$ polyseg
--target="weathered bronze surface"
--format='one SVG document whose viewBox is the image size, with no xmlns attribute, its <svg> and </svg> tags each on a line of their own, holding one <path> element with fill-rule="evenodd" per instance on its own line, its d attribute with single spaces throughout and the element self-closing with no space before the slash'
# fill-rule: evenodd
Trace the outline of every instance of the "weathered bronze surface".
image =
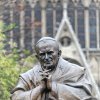
<svg viewBox="0 0 100 100">
<path fill-rule="evenodd" d="M 94 100 L 92 96 L 92 91 L 91 93 L 92 87 L 92 86 L 86 74 L 85 68 L 75 64 L 73 64 L 69 62 L 64 60 L 61 56 L 61 52 L 59 48 L 59 46 L 56 40 L 50 37 L 43 37 L 37 42 L 35 46 L 36 55 L 37 59 L 38 57 L 39 63 L 30 70 L 25 73 L 21 74 L 19 78 L 20 78 L 18 83 L 17 85 L 12 92 L 11 97 L 12 100 Z"/>
</svg>

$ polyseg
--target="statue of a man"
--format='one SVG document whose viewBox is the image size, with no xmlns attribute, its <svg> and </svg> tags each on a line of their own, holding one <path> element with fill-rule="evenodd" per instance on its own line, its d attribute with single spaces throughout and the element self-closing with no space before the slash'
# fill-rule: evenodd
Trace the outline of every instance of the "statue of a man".
<svg viewBox="0 0 100 100">
<path fill-rule="evenodd" d="M 36 56 L 39 61 L 39 63 L 30 70 L 25 73 L 21 74 L 19 78 L 19 81 L 17 85 L 12 92 L 11 97 L 12 100 L 92 100 L 92 99 L 91 88 L 92 90 L 91 84 L 88 78 L 87 77 L 85 70 L 85 68 L 75 64 L 69 62 L 64 60 L 61 56 L 61 51 L 57 42 L 54 38 L 48 37 L 43 37 L 37 42 L 35 46 Z"/>
</svg>

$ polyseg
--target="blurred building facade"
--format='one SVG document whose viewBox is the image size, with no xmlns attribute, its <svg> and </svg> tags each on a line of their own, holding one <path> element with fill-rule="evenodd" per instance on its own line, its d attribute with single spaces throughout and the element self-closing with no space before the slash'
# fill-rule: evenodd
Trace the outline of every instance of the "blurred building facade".
<svg viewBox="0 0 100 100">
<path fill-rule="evenodd" d="M 8 25 L 11 23 L 15 24 L 16 26 L 14 29 L 8 32 L 6 32 L 7 38 L 8 36 L 8 41 L 12 42 L 16 42 L 19 49 L 23 49 L 34 50 L 33 46 L 35 43 L 40 37 L 47 36 L 55 37 L 58 29 L 60 25 L 62 19 L 63 13 L 63 6 L 64 2 L 67 2 L 67 7 L 66 12 L 67 10 L 69 20 L 71 24 L 77 38 L 86 57 L 94 76 L 96 81 L 99 86 L 100 84 L 100 0 L 3 0 L 5 1 L 0 1 L 1 10 L 0 11 L 0 20 L 4 20 L 2 21 L 6 24 L 4 25 Z M 12 45 L 8 45 L 10 46 L 6 48 L 12 48 Z M 70 39 L 68 42 L 69 43 Z"/>
</svg>

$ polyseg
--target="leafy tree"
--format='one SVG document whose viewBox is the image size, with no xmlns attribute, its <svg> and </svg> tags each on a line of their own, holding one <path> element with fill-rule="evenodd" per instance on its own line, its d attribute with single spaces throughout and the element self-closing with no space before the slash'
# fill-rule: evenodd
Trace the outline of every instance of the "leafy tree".
<svg viewBox="0 0 100 100">
<path fill-rule="evenodd" d="M 12 50 L 9 52 L 3 48 L 7 45 L 8 45 L 8 42 L 5 42 L 6 38 L 6 37 L 3 31 L 2 32 L 4 24 L 0 23 L 0 100 L 10 100 L 10 92 L 14 87 L 15 86 L 18 79 L 19 74 L 26 71 L 27 70 L 31 68 L 36 61 L 34 57 L 34 55 L 31 55 L 27 57 L 24 56 L 24 57 L 21 55 L 25 55 L 29 52 L 25 50 L 21 52 L 20 53 L 16 47 L 16 43 L 14 43 L 14 45 L 12 46 L 14 46 Z M 10 30 L 8 27 L 9 27 L 8 25 L 6 29 L 8 28 Z"/>
</svg>

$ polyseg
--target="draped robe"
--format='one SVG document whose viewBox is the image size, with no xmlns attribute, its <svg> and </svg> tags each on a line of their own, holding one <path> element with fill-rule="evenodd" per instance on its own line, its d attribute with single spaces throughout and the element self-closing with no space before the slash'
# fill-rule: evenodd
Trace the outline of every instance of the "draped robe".
<svg viewBox="0 0 100 100">
<path fill-rule="evenodd" d="M 92 88 L 91 81 L 90 83 L 88 76 L 87 78 L 86 69 L 84 67 L 80 67 L 80 66 L 69 62 L 64 60 L 63 58 L 60 58 L 57 66 L 55 71 L 51 73 L 52 81 L 52 87 L 51 92 L 44 92 L 39 95 L 36 100 L 92 100 Z M 40 74 L 40 71 L 43 71 L 39 63 L 38 65 L 34 66 L 31 70 L 27 71 L 27 72 L 20 75 L 18 84 L 17 85 L 12 92 L 11 96 L 12 100 L 35 100 L 33 99 L 32 98 L 33 90 L 40 84 L 42 77 Z"/>
</svg>

